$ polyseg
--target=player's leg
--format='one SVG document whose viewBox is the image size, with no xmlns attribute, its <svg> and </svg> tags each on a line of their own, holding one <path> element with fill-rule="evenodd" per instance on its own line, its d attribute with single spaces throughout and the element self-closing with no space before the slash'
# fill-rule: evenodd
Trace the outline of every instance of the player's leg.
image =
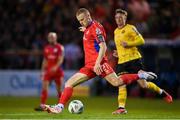
<svg viewBox="0 0 180 120">
<path fill-rule="evenodd" d="M 118 77 L 114 71 L 108 64 L 109 63 L 103 63 L 102 66 L 103 71 L 105 71 L 100 75 L 103 77 L 112 85 L 117 87 L 120 86 L 124 85 L 125 84 L 129 84 L 133 82 L 138 80 L 139 79 L 156 79 L 157 77 L 158 76 L 151 72 L 141 72 L 137 74 L 125 74 L 121 75 Z"/>
<path fill-rule="evenodd" d="M 96 76 L 96 74 L 90 69 L 92 68 L 84 67 L 82 68 L 81 68 L 79 72 L 73 75 L 65 84 L 65 88 L 59 100 L 59 103 L 63 105 L 64 106 L 70 98 L 72 96 L 73 88 L 74 87 L 80 84 L 81 83 L 82 83 Z"/>
<path fill-rule="evenodd" d="M 40 106 L 34 109 L 37 111 L 44 111 L 45 109 L 45 105 L 47 100 L 48 94 L 49 80 L 42 80 L 42 87 L 40 99 Z"/>
<path fill-rule="evenodd" d="M 64 108 L 65 105 L 71 97 L 73 92 L 73 87 L 74 87 L 79 84 L 83 82 L 88 80 L 89 79 L 88 76 L 82 73 L 78 73 L 74 74 L 65 84 L 65 87 L 60 98 L 59 97 L 59 101 L 57 105 L 51 106 L 46 105 L 48 106 L 46 106 L 47 110 L 49 113 L 53 113 L 58 114 L 56 113 L 61 113 Z"/>
<path fill-rule="evenodd" d="M 117 72 L 119 76 L 120 75 L 127 73 L 138 73 L 139 70 L 143 69 L 143 65 L 140 59 L 135 59 L 137 60 L 132 60 L 125 63 L 119 64 L 117 65 L 116 70 L 116 74 Z M 127 93 L 126 86 L 124 85 L 120 87 L 119 86 L 118 97 L 118 109 L 117 109 L 111 114 L 123 114 L 127 113 L 127 109 L 126 111 L 125 106 L 127 97 Z"/>
<path fill-rule="evenodd" d="M 122 85 L 124 86 L 120 86 L 118 89 L 118 107 L 114 112 L 113 110 L 112 114 L 126 114 L 127 112 L 126 108 L 125 110 L 127 95 L 127 90 L 126 85 Z M 128 66 L 130 65 L 128 63 L 124 63 L 122 64 L 118 64 L 116 67 L 116 72 L 119 77 L 121 75 L 124 74 L 129 72 Z"/>
<path fill-rule="evenodd" d="M 139 85 L 143 88 L 151 90 L 161 95 L 167 103 L 171 103 L 173 101 L 171 95 L 166 92 L 166 91 L 162 89 L 152 82 L 149 82 L 145 80 L 139 80 L 137 81 Z"/>
<path fill-rule="evenodd" d="M 117 76 L 112 69 L 107 63 L 103 63 L 105 64 L 102 64 L 103 71 L 104 71 L 101 76 L 105 78 L 108 82 L 114 86 L 121 86 L 125 84 L 129 84 L 135 81 L 136 81 L 141 78 L 148 79 L 155 79 L 157 77 L 154 73 L 150 73 L 146 72 L 135 74 L 126 74 L 120 75 L 120 77 Z M 122 105 L 122 108 L 118 108 L 117 110 L 112 113 L 115 114 L 127 113 L 127 110 L 123 107 L 125 107 L 125 103 L 127 95 L 127 93 L 126 88 L 122 87 L 122 90 L 119 91 L 119 100 L 123 100 L 118 104 Z M 135 73 L 137 73 L 136 71 Z M 120 88 L 121 90 L 121 87 Z"/>
<path fill-rule="evenodd" d="M 42 85 L 41 99 L 41 104 L 45 104 L 47 100 L 48 94 L 49 81 L 47 80 L 43 80 Z"/>
<path fill-rule="evenodd" d="M 125 108 L 126 101 L 127 97 L 127 90 L 126 85 L 121 86 L 119 87 L 119 91 L 117 92 L 119 92 L 118 97 L 119 108 Z"/>
<path fill-rule="evenodd" d="M 113 112 L 111 113 L 114 114 L 126 114 L 127 112 L 127 110 L 125 108 L 127 96 L 127 90 L 126 85 L 123 85 L 119 87 L 118 94 L 118 109 L 117 109 Z"/>
<path fill-rule="evenodd" d="M 58 96 L 58 100 L 60 98 L 62 93 L 61 88 L 61 86 L 64 80 L 64 73 L 62 69 L 58 69 L 58 70 L 54 76 L 55 78 L 56 88 Z"/>
<path fill-rule="evenodd" d="M 59 76 L 55 78 L 56 89 L 57 91 L 58 97 L 59 99 L 62 93 L 61 90 L 61 85 L 64 79 L 64 76 L 60 76 L 62 75 Z"/>
<path fill-rule="evenodd" d="M 121 86 L 125 84 L 129 84 L 133 82 L 138 80 L 138 79 L 142 78 L 146 79 L 150 77 L 152 79 L 154 79 L 158 76 L 153 77 L 155 76 L 150 76 L 152 75 L 145 72 L 141 74 L 142 73 L 134 74 L 127 74 L 121 75 L 119 78 L 114 72 L 109 74 L 108 74 L 104 77 L 108 82 L 114 86 Z M 123 114 L 127 113 L 127 110 L 125 108 L 125 102 L 127 93 L 125 93 L 123 97 L 120 93 L 120 98 L 121 100 L 124 99 L 122 102 L 122 104 L 124 104 L 122 108 L 119 109 L 119 108 L 111 114 L 120 114 L 125 113 Z M 126 92 L 126 88 L 122 91 Z M 119 93 L 121 92 L 120 90 Z"/>
<path fill-rule="evenodd" d="M 148 89 L 158 93 L 159 94 L 160 94 L 164 91 L 157 86 L 157 85 L 152 82 L 147 82 L 146 80 L 142 79 L 137 81 L 140 86 L 141 87 L 145 89 Z"/>
<path fill-rule="evenodd" d="M 156 79 L 157 76 L 154 74 L 152 75 L 147 72 L 140 73 L 136 74 L 125 74 L 118 77 L 114 71 L 113 73 L 111 73 L 105 76 L 104 78 L 112 85 L 116 87 L 123 86 L 121 85 L 127 84 L 131 84 L 131 83 L 136 81 L 140 79 L 149 79 L 153 80 L 151 79 Z"/>
<path fill-rule="evenodd" d="M 89 78 L 86 74 L 81 73 L 77 73 L 75 74 L 65 83 L 65 87 L 59 100 L 59 103 L 63 104 L 63 106 L 66 104 L 72 95 L 73 91 L 73 87 L 74 87 L 78 85 L 83 82 L 87 81 Z"/>
</svg>

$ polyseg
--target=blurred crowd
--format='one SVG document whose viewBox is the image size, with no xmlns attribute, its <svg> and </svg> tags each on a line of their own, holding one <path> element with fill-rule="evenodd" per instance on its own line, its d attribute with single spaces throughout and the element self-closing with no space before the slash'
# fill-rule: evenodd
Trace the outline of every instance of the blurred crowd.
<svg viewBox="0 0 180 120">
<path fill-rule="evenodd" d="M 107 39 L 109 58 L 111 66 L 115 66 L 116 59 L 112 57 L 112 50 L 114 49 L 113 38 L 113 32 L 116 27 L 114 19 L 114 13 L 115 9 L 120 8 L 124 9 L 128 11 L 128 23 L 135 25 L 140 33 L 146 38 L 152 38 L 164 40 L 175 41 L 180 40 L 180 2 L 177 0 L 0 0 L 0 13 L 1 17 L 0 22 L 0 69 L 40 69 L 42 60 L 42 52 L 43 48 L 47 43 L 47 33 L 51 31 L 58 33 L 58 41 L 65 46 L 65 59 L 62 67 L 66 70 L 77 69 L 83 65 L 82 33 L 77 29 L 80 25 L 76 19 L 75 14 L 76 10 L 81 7 L 85 7 L 89 9 L 94 19 L 100 22 L 104 26 L 107 33 Z M 143 46 L 142 50 L 145 65 L 148 70 L 156 72 L 160 80 L 156 83 L 163 88 L 165 88 L 176 97 L 180 98 L 179 76 L 180 72 L 180 58 L 179 54 L 180 46 L 175 47 L 163 46 L 159 47 L 151 46 Z M 114 89 L 109 86 L 111 85 L 102 85 L 101 79 L 97 79 L 94 83 L 102 87 L 95 87 L 104 89 L 111 92 Z M 131 96 L 141 95 L 139 88 L 140 87 L 134 86 L 132 93 L 130 92 Z M 147 92 L 142 95 L 149 96 L 153 95 Z M 104 93 L 96 93 L 100 95 Z M 102 92 L 98 89 L 97 92 Z"/>
<path fill-rule="evenodd" d="M 106 30 L 108 36 L 107 43 L 113 40 L 113 32 L 116 26 L 114 19 L 114 12 L 116 8 L 120 8 L 124 9 L 128 11 L 128 23 L 134 24 L 140 32 L 146 38 L 164 38 L 174 40 L 180 39 L 180 17 L 179 13 L 180 3 L 176 0 L 0 0 L 0 12 L 1 16 L 0 23 L 0 58 L 1 56 L 0 65 L 0 69 L 39 69 L 41 64 L 42 56 L 42 50 L 44 45 L 48 43 L 46 37 L 48 32 L 52 31 L 57 32 L 58 36 L 58 41 L 65 46 L 65 56 L 64 69 L 76 69 L 81 66 L 83 62 L 82 47 L 81 41 L 82 39 L 82 34 L 78 30 L 79 24 L 75 17 L 75 13 L 77 9 L 81 7 L 85 7 L 89 9 L 93 17 L 98 21 L 103 24 Z"/>
</svg>

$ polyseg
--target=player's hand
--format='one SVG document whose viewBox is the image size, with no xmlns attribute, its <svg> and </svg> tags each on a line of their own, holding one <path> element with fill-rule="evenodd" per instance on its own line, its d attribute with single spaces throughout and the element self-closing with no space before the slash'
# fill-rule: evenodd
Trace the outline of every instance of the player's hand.
<svg viewBox="0 0 180 120">
<path fill-rule="evenodd" d="M 98 75 L 100 75 L 103 71 L 102 66 L 99 64 L 95 64 L 94 68 L 94 72 Z"/>
<path fill-rule="evenodd" d="M 118 58 L 118 55 L 117 50 L 113 50 L 113 56 Z"/>
<path fill-rule="evenodd" d="M 51 72 L 53 72 L 57 71 L 58 67 L 59 66 L 53 66 L 51 70 Z"/>
<path fill-rule="evenodd" d="M 83 32 L 87 29 L 84 27 L 79 27 L 79 29 L 82 33 Z"/>
<path fill-rule="evenodd" d="M 127 48 L 125 47 L 129 47 L 128 46 L 127 42 L 123 41 L 122 40 L 120 44 L 124 47 Z"/>
</svg>

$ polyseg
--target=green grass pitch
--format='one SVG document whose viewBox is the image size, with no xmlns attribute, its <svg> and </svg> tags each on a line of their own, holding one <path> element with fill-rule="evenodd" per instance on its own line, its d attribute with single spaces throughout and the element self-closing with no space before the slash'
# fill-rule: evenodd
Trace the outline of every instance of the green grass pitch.
<svg viewBox="0 0 180 120">
<path fill-rule="evenodd" d="M 113 110 L 115 110 L 117 106 L 117 102 L 116 97 L 110 97 L 77 97 L 71 99 L 77 99 L 81 100 L 84 104 L 84 112 L 81 114 L 70 114 L 67 109 L 67 106 L 66 108 L 63 112 L 62 114 L 49 114 L 45 112 L 39 112 L 33 111 L 34 107 L 38 106 L 39 100 L 39 98 L 31 97 L 0 97 L 0 119 L 67 119 L 72 119 L 76 120 L 85 119 L 98 119 L 96 120 L 104 119 L 102 120 L 109 119 L 180 119 L 180 100 L 176 100 L 171 104 L 166 104 L 163 100 L 159 99 L 152 99 L 128 98 L 127 105 L 128 114 L 124 115 L 113 115 L 111 114 Z M 47 100 L 49 104 L 51 104 L 56 103 L 57 99 L 55 98 L 51 98 Z"/>
</svg>

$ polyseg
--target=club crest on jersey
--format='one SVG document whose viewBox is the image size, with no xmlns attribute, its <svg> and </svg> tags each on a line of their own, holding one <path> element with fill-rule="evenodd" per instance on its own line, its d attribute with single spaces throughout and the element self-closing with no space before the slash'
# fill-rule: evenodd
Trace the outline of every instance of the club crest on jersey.
<svg viewBox="0 0 180 120">
<path fill-rule="evenodd" d="M 54 55 L 48 55 L 48 57 L 47 55 L 48 59 L 55 59 L 57 57 Z"/>
<path fill-rule="evenodd" d="M 96 33 L 97 35 L 102 34 L 101 30 L 98 28 L 96 28 Z"/>
<path fill-rule="evenodd" d="M 53 52 L 55 53 L 59 50 L 57 48 L 54 48 Z"/>
<path fill-rule="evenodd" d="M 121 34 L 125 33 L 125 31 L 124 29 L 121 33 L 123 33 Z"/>
</svg>

